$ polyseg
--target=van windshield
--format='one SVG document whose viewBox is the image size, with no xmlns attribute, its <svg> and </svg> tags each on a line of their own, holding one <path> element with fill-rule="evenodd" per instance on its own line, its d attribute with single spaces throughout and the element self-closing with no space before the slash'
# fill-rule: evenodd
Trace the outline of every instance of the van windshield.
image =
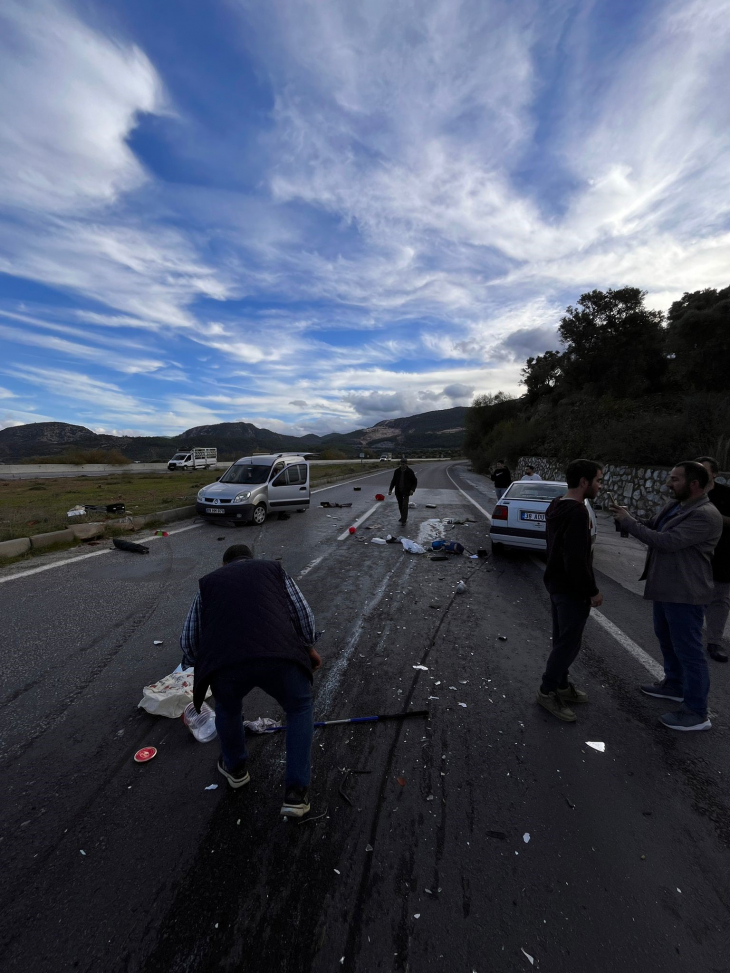
<svg viewBox="0 0 730 973">
<path fill-rule="evenodd" d="M 190 454 L 182 453 L 176 453 L 174 457 L 173 456 L 173 461 L 178 460 L 184 460 Z"/>
<path fill-rule="evenodd" d="M 228 469 L 225 474 L 221 477 L 219 482 L 241 484 L 260 484 L 266 482 L 271 468 L 270 466 L 261 464 L 246 464 L 235 464 Z"/>
</svg>

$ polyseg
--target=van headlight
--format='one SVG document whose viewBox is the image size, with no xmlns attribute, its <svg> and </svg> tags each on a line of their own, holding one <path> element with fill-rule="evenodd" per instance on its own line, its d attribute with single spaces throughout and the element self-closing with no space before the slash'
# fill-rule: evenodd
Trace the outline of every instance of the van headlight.
<svg viewBox="0 0 730 973">
<path fill-rule="evenodd" d="M 197 500 L 202 502 L 204 499 L 204 495 L 207 488 L 203 487 L 198 493 L 197 496 Z"/>
<path fill-rule="evenodd" d="M 234 504 L 243 502 L 249 499 L 251 495 L 251 491 L 247 492 L 244 492 L 237 495 L 232 501 Z"/>
</svg>

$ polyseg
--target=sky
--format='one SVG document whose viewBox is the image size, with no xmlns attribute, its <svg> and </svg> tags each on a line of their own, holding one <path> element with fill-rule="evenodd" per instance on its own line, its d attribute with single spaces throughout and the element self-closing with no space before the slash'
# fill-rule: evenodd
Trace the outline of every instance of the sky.
<svg viewBox="0 0 730 973">
<path fill-rule="evenodd" d="M 730 0 L 228 0 L 122 0 L 118 3 L 4 0 L 0 8 L 0 427 L 54 419 L 118 434 L 177 434 L 194 425 L 243 420 L 292 434 L 346 432 L 388 418 L 469 404 L 474 394 L 503 390 L 518 395 L 524 358 L 557 347 L 556 329 L 563 309 L 587 290 L 628 285 L 644 288 L 649 306 L 664 310 L 685 291 L 730 285 Z"/>
</svg>

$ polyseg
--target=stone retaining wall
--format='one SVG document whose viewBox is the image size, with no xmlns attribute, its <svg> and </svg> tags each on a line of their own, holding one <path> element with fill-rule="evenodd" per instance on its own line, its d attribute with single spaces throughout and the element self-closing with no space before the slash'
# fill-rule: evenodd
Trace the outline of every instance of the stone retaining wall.
<svg viewBox="0 0 730 973">
<path fill-rule="evenodd" d="M 670 498 L 665 484 L 671 467 L 636 467 L 608 463 L 604 465 L 604 489 L 612 492 L 616 499 L 639 517 L 650 517 Z M 545 479 L 556 480 L 565 480 L 565 465 L 553 458 L 523 456 L 519 458 L 514 475 L 516 479 L 522 476 L 527 465 L 533 466 L 536 472 Z M 717 482 L 727 484 L 730 480 L 730 473 L 724 472 L 716 477 Z M 599 496 L 596 506 L 601 506 L 601 496 Z"/>
</svg>

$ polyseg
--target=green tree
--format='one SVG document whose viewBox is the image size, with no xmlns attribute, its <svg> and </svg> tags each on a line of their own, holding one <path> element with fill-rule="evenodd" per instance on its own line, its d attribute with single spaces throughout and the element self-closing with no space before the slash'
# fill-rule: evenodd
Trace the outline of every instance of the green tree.
<svg viewBox="0 0 730 973">
<path fill-rule="evenodd" d="M 649 310 L 644 305 L 645 292 L 633 287 L 625 287 L 619 290 L 595 291 L 581 295 L 576 307 L 568 307 L 559 327 L 560 336 L 565 348 L 561 363 L 562 377 L 558 384 L 568 392 L 585 392 L 595 395 L 609 395 L 616 398 L 631 398 L 661 390 L 667 367 L 664 343 L 663 312 Z"/>
<path fill-rule="evenodd" d="M 543 355 L 528 358 L 524 367 L 521 372 L 522 382 L 526 387 L 528 400 L 532 403 L 552 393 L 559 384 L 563 375 L 563 354 L 555 351 L 547 351 Z"/>
<path fill-rule="evenodd" d="M 730 286 L 722 290 L 708 289 L 684 294 L 682 299 L 673 303 L 668 314 L 667 345 L 671 358 L 671 372 L 682 388 L 694 391 L 724 391 L 728 388 L 730 369 Z"/>
</svg>

